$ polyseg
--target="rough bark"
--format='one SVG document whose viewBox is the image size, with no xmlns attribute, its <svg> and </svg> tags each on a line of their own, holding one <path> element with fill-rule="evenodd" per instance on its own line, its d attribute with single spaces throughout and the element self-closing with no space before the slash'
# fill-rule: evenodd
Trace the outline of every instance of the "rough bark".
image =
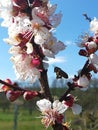
<svg viewBox="0 0 98 130">
<path fill-rule="evenodd" d="M 41 91 L 41 92 L 45 98 L 51 100 L 49 101 L 53 102 L 53 100 L 50 90 L 48 80 L 47 74 L 47 70 L 43 70 L 41 73 L 40 79 L 39 79 L 41 86 L 40 85 Z"/>
</svg>

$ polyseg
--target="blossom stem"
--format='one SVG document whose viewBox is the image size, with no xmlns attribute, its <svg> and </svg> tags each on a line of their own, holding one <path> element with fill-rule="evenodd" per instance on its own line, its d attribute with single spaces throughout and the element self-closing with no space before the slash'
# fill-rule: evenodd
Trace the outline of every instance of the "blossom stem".
<svg viewBox="0 0 98 130">
<path fill-rule="evenodd" d="M 80 75 L 78 76 L 81 76 L 90 70 L 86 69 L 88 68 L 89 60 L 87 60 L 81 71 Z"/>
<path fill-rule="evenodd" d="M 16 91 L 16 89 L 21 91 L 25 90 L 19 87 L 15 85 L 17 84 L 10 84 L 0 79 L 0 83 L 5 85 L 11 88 L 14 88 Z"/>
<path fill-rule="evenodd" d="M 39 80 L 41 85 L 40 88 L 41 86 L 41 91 L 45 98 L 48 98 L 52 103 L 53 101 L 52 96 L 50 91 L 48 81 L 47 74 L 47 70 L 42 69 L 44 70 L 41 72 L 41 76 Z"/>
<path fill-rule="evenodd" d="M 83 15 L 87 21 L 88 20 L 90 22 L 91 22 L 91 18 L 89 17 L 88 16 L 85 12 Z"/>
<path fill-rule="evenodd" d="M 69 87 L 65 93 L 59 98 L 59 101 L 62 102 L 66 97 L 73 89 Z"/>
<path fill-rule="evenodd" d="M 63 128 L 62 124 L 58 124 L 56 121 L 56 124 L 52 126 L 54 130 L 63 130 Z"/>
<path fill-rule="evenodd" d="M 11 84 L 8 83 L 0 79 L 0 83 L 7 86 L 16 91 L 16 90 L 21 91 L 22 91 L 23 94 L 25 92 L 29 90 L 25 89 L 24 89 L 18 86 L 17 83 Z M 42 98 L 42 96 L 40 92 L 36 91 L 38 93 L 37 97 Z M 30 91 L 31 91 L 31 90 L 30 89 Z"/>
</svg>

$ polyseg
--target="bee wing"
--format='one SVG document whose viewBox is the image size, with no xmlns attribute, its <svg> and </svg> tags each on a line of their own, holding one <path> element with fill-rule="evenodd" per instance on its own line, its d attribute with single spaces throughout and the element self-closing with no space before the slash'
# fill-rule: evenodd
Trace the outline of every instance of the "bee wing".
<svg viewBox="0 0 98 130">
<path fill-rule="evenodd" d="M 61 77 L 68 78 L 68 74 L 58 67 L 55 67 L 54 70 L 55 74 L 56 72 L 57 77 Z"/>
<path fill-rule="evenodd" d="M 61 70 L 61 72 L 60 72 L 62 76 L 62 77 L 67 78 L 68 78 L 68 74 L 65 72 Z"/>
</svg>

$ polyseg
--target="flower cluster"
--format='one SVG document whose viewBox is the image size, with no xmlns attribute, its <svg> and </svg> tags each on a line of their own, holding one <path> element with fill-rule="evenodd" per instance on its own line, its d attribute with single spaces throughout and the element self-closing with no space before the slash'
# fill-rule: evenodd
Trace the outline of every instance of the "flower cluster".
<svg viewBox="0 0 98 130">
<path fill-rule="evenodd" d="M 58 5 L 51 5 L 48 0 L 0 0 L 0 16 L 3 20 L 1 26 L 8 27 L 8 38 L 3 40 L 8 43 L 11 47 L 8 52 L 13 55 L 10 58 L 13 63 L 13 67 L 14 67 L 17 78 L 23 80 L 29 80 L 33 82 L 38 78 L 44 78 L 39 76 L 48 68 L 48 58 L 55 58 L 55 55 L 67 47 L 53 35 L 53 31 L 60 23 L 62 16 L 61 12 L 57 14 L 55 12 Z M 0 91 L 4 92 L 8 100 L 12 102 L 21 96 L 26 100 L 30 100 L 37 96 L 43 98 L 36 103 L 38 107 L 42 114 L 42 125 L 43 123 L 47 129 L 50 126 L 55 126 L 59 123 L 61 125 L 63 130 L 68 130 L 67 126 L 63 124 L 64 113 L 67 109 L 71 108 L 74 114 L 79 114 L 83 108 L 81 106 L 75 103 L 75 99 L 73 95 L 69 94 L 71 90 L 73 90 L 77 87 L 83 90 L 87 89 L 92 76 L 91 71 L 97 74 L 98 70 L 98 57 L 96 53 L 98 49 L 98 21 L 95 17 L 94 19 L 90 21 L 90 30 L 93 34 L 93 36 L 89 36 L 88 33 L 81 37 L 79 45 L 82 49 L 79 50 L 79 55 L 87 58 L 86 62 L 82 69 L 78 73 L 78 75 L 74 75 L 73 79 L 68 79 L 67 86 L 69 87 L 68 89 L 60 99 L 52 102 L 45 98 L 49 98 L 45 90 L 44 94 L 36 91 L 32 91 L 23 89 L 18 86 L 17 83 L 12 83 L 10 79 L 8 79 L 4 82 L 1 82 L 4 86 L 1 86 Z M 68 75 L 58 67 L 55 67 L 56 77 L 57 79 L 63 77 L 68 78 Z M 42 83 L 43 82 L 48 82 L 43 79 Z M 44 87 L 48 87 L 47 83 Z M 86 14 L 84 15 L 88 18 Z"/>
<path fill-rule="evenodd" d="M 90 30 L 93 34 L 93 36 L 89 36 L 86 32 L 84 35 L 81 35 L 79 40 L 78 45 L 80 47 L 85 49 L 80 49 L 79 54 L 81 56 L 83 56 L 87 58 L 87 60 L 85 64 L 81 70 L 79 70 L 78 75 L 74 75 L 74 77 L 70 80 L 69 80 L 67 84 L 69 88 L 75 89 L 73 88 L 77 87 L 80 88 L 82 90 L 86 90 L 88 88 L 92 75 L 91 76 L 91 71 L 94 71 L 92 72 L 97 73 L 98 71 L 98 57 L 96 53 L 98 49 L 98 21 L 95 17 L 94 19 L 90 21 Z"/>
<path fill-rule="evenodd" d="M 14 102 L 16 100 L 21 96 L 23 96 L 23 99 L 26 100 L 31 100 L 35 97 L 38 96 L 38 92 L 36 91 L 26 90 L 19 87 L 17 83 L 11 83 L 13 82 L 9 79 L 7 79 L 3 82 L 5 82 L 5 85 L 2 85 L 0 88 L 0 92 L 4 92 L 6 96 L 6 97 L 10 102 Z"/>
<path fill-rule="evenodd" d="M 8 28 L 8 35 L 9 37 L 3 40 L 12 46 L 8 52 L 12 54 L 11 61 L 13 62 L 16 75 L 18 79 L 22 79 L 24 80 L 28 79 L 33 82 L 37 77 L 39 78 L 40 76 L 40 72 L 44 70 L 42 69 L 47 69 L 48 65 L 47 61 L 49 57 L 54 58 L 57 53 L 62 50 L 66 47 L 62 42 L 57 40 L 57 38 L 53 36 L 53 31 L 59 24 L 61 20 L 62 15 L 61 12 L 57 14 L 55 14 L 55 12 L 57 5 L 51 5 L 47 0 L 0 0 L 0 17 L 3 18 L 3 23 L 2 21 L 1 25 Z"/>
<path fill-rule="evenodd" d="M 42 122 L 45 126 L 47 129 L 49 126 L 50 125 L 55 125 L 56 122 L 62 124 L 63 124 L 63 118 L 64 118 L 63 114 L 68 108 L 72 108 L 72 110 L 74 114 L 78 114 L 80 113 L 82 108 L 81 107 L 80 105 L 74 103 L 74 97 L 70 94 L 68 95 L 67 95 L 66 99 L 61 102 L 59 100 L 55 100 L 52 104 L 49 100 L 45 99 L 43 99 L 36 102 L 38 103 L 36 103 L 39 108 L 39 109 L 42 113 Z"/>
<path fill-rule="evenodd" d="M 93 73 L 97 73 L 98 71 L 98 58 L 97 54 L 94 54 L 97 52 L 98 48 L 98 21 L 95 17 L 90 23 L 90 30 L 93 34 L 93 36 L 90 36 L 86 34 L 87 35 L 82 36 L 80 44 L 82 45 L 80 46 L 86 48 L 84 49 L 80 49 L 79 54 L 82 56 L 84 56 L 88 58 L 90 66 L 92 66 L 90 68 L 95 72 Z"/>
</svg>

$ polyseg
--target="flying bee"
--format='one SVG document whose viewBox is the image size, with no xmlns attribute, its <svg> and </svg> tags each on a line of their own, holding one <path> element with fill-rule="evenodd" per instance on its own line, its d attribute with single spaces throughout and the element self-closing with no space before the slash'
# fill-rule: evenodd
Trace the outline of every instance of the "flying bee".
<svg viewBox="0 0 98 130">
<path fill-rule="evenodd" d="M 57 79 L 60 78 L 65 77 L 63 78 L 68 78 L 68 74 L 58 67 L 54 67 L 54 72 L 56 73 L 56 77 Z"/>
</svg>

